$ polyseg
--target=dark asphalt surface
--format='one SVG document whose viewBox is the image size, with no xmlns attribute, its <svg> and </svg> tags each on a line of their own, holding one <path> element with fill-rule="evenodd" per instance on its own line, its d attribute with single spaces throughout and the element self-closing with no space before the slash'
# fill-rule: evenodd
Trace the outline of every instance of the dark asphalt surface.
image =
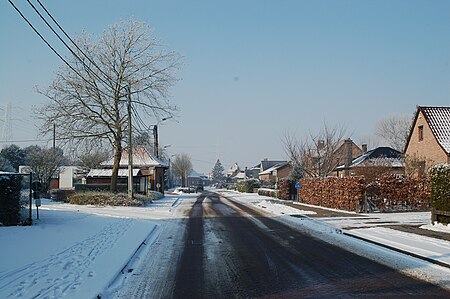
<svg viewBox="0 0 450 299">
<path fill-rule="evenodd" d="M 345 298 L 373 297 L 378 298 L 408 298 L 412 297 L 429 298 L 450 298 L 450 293 L 431 284 L 408 277 L 392 269 L 299 232 L 247 206 L 211 193 L 203 193 L 193 205 L 187 227 L 184 249 L 177 267 L 175 286 L 171 297 L 178 298 L 328 298 L 332 297 Z"/>
</svg>

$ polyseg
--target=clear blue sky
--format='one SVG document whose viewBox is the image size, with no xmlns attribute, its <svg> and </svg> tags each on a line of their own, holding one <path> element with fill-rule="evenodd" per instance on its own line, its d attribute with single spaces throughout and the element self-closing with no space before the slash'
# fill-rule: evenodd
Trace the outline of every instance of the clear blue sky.
<svg viewBox="0 0 450 299">
<path fill-rule="evenodd" d="M 296 133 L 299 138 L 320 130 L 324 123 L 344 126 L 355 141 L 360 142 L 374 133 L 376 121 L 390 114 L 413 114 L 416 105 L 450 105 L 450 1 L 362 1 L 274 1 L 154 1 L 150 0 L 134 1 L 47 1 L 42 1 L 70 35 L 75 36 L 84 30 L 96 34 L 122 18 L 133 18 L 148 22 L 155 30 L 155 35 L 169 48 L 184 56 L 184 65 L 178 76 L 183 79 L 173 88 L 171 102 L 180 108 L 178 122 L 165 122 L 159 129 L 161 146 L 170 144 L 170 154 L 185 152 L 191 156 L 196 171 L 208 173 L 219 157 L 226 168 L 237 161 L 241 167 L 256 165 L 262 158 L 277 159 L 286 158 L 281 143 L 282 136 L 288 131 Z M 1 84 L 0 107 L 12 102 L 12 138 L 20 146 L 29 145 L 19 141 L 36 139 L 35 121 L 30 113 L 30 107 L 43 105 L 45 99 L 33 91 L 34 84 L 45 88 L 54 78 L 55 71 L 62 63 L 31 30 L 7 1 L 0 1 L 0 80 Z M 39 29 L 44 29 L 25 1 L 13 0 Z M 58 51 L 68 56 L 63 47 L 57 46 Z M 5 113 L 0 109 L 0 119 Z"/>
</svg>

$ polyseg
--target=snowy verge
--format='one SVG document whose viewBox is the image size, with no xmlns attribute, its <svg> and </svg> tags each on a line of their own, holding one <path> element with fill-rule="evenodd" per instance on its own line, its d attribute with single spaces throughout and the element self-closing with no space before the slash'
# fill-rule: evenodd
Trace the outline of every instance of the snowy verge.
<svg viewBox="0 0 450 299">
<path fill-rule="evenodd" d="M 153 221 L 121 217 L 115 213 L 116 209 L 104 208 L 105 214 L 116 214 L 114 218 L 83 212 L 90 207 L 59 204 L 44 204 L 43 208 L 39 210 L 40 218 L 32 227 L 0 227 L 0 244 L 2 244 L 0 259 L 0 298 L 59 298 L 63 297 L 78 298 L 93 298 L 113 281 L 117 274 L 128 262 L 138 247 L 154 230 L 156 225 Z M 166 209 L 162 214 L 169 214 Z"/>
</svg>

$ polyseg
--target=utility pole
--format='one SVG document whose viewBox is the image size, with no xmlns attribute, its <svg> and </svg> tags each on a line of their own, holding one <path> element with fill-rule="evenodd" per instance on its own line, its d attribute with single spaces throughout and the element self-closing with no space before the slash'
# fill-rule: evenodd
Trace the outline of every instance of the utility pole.
<svg viewBox="0 0 450 299">
<path fill-rule="evenodd" d="M 56 146 L 56 126 L 54 122 L 53 124 L 53 152 L 55 152 Z"/>
<path fill-rule="evenodd" d="M 159 148 L 158 140 L 158 136 L 157 125 L 154 125 L 153 131 L 154 139 L 154 153 L 157 159 L 158 157 L 159 159 L 159 153 L 158 146 Z"/>
<path fill-rule="evenodd" d="M 131 117 L 131 88 L 129 83 L 128 85 L 127 93 L 128 95 L 128 107 L 127 105 L 128 111 L 128 163 L 128 196 L 131 200 L 133 197 L 133 171 L 132 150 L 132 131 L 131 124 L 132 126 Z"/>
</svg>

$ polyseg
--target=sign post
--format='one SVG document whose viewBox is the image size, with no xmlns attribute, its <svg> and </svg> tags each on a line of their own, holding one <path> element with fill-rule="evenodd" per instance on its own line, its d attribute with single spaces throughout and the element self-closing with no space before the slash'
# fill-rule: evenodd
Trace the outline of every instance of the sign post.
<svg viewBox="0 0 450 299">
<path fill-rule="evenodd" d="M 39 208 L 41 205 L 41 201 L 39 191 L 34 191 L 34 196 L 36 208 L 37 215 L 37 219 L 39 219 Z"/>
<path fill-rule="evenodd" d="M 299 190 L 301 189 L 301 185 L 298 181 L 295 185 L 295 187 L 297 191 L 296 195 L 295 197 L 297 202 L 299 202 Z"/>
</svg>

